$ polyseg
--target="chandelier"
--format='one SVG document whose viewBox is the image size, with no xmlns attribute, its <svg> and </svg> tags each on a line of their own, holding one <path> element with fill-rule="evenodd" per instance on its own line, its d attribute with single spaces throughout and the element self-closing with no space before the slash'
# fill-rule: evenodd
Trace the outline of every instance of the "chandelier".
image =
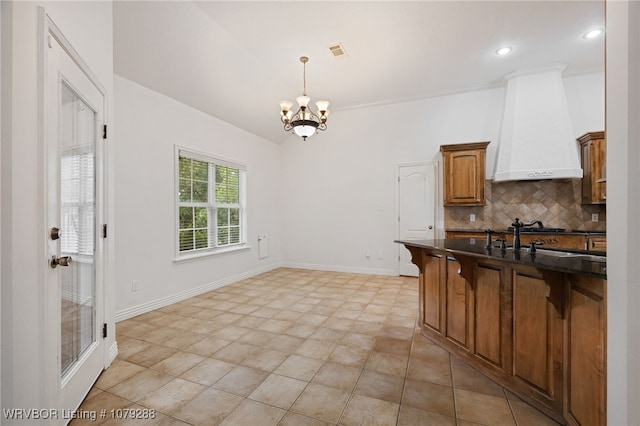
<svg viewBox="0 0 640 426">
<path fill-rule="evenodd" d="M 301 56 L 300 61 L 303 65 L 303 92 L 302 96 L 298 96 L 296 100 L 299 106 L 297 112 L 293 113 L 291 109 L 293 103 L 287 100 L 280 101 L 281 113 L 281 120 L 284 125 L 284 130 L 289 131 L 293 130 L 294 133 L 306 140 L 306 138 L 313 135 L 318 130 L 326 131 L 326 122 L 329 112 L 328 108 L 329 102 L 320 100 L 316 102 L 318 113 L 314 113 L 309 106 L 310 100 L 306 93 L 306 64 L 310 59 L 305 56 Z"/>
</svg>

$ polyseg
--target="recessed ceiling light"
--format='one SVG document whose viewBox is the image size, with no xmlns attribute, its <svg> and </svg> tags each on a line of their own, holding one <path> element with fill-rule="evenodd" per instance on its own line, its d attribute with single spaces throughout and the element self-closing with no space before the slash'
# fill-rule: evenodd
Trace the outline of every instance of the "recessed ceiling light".
<svg viewBox="0 0 640 426">
<path fill-rule="evenodd" d="M 604 33 L 604 29 L 600 28 L 596 29 L 594 29 L 589 31 L 583 35 L 583 38 L 586 39 L 591 39 L 596 38 L 603 34 Z"/>
<path fill-rule="evenodd" d="M 510 47 L 503 47 L 496 50 L 495 53 L 500 56 L 504 56 L 509 54 L 512 52 L 513 48 L 509 46 Z"/>
</svg>

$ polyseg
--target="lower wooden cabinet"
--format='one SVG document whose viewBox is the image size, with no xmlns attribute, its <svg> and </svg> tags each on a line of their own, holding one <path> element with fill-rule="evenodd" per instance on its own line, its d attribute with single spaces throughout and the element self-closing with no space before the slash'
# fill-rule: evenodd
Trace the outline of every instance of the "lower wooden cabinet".
<svg viewBox="0 0 640 426">
<path fill-rule="evenodd" d="M 568 340 L 567 351 L 565 355 L 566 363 L 565 417 L 571 424 L 580 425 L 601 425 L 606 424 L 606 296 L 606 282 L 601 279 L 583 276 L 571 276 L 568 298 L 568 325 L 567 334 Z"/>
<path fill-rule="evenodd" d="M 539 270 L 529 266 L 504 263 L 498 260 L 477 259 L 465 256 L 450 257 L 445 251 L 412 248 L 412 254 L 420 269 L 420 309 L 422 334 L 561 423 L 577 425 L 606 425 L 606 280 L 586 276 Z"/>
</svg>

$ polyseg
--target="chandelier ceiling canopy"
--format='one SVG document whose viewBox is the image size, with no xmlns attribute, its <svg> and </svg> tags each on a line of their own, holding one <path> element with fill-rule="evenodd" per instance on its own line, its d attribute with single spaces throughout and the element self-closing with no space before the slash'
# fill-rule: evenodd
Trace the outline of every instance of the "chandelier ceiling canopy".
<svg viewBox="0 0 640 426">
<path fill-rule="evenodd" d="M 329 112 L 328 108 L 329 102 L 322 100 L 316 102 L 317 114 L 313 112 L 309 104 L 311 100 L 306 93 L 306 64 L 310 59 L 305 56 L 301 56 L 300 61 L 303 65 L 303 94 L 295 99 L 299 106 L 295 114 L 291 109 L 293 103 L 287 100 L 280 101 L 281 113 L 281 120 L 284 125 L 284 131 L 292 131 L 304 140 L 308 137 L 313 135 L 319 130 L 326 130 L 326 123 Z"/>
</svg>

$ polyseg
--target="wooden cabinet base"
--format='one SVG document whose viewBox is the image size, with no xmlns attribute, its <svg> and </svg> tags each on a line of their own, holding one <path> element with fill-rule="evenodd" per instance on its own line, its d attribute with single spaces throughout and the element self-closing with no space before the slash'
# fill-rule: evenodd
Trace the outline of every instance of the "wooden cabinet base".
<svg viewBox="0 0 640 426">
<path fill-rule="evenodd" d="M 542 270 L 529 266 L 461 255 L 454 258 L 444 250 L 411 248 L 414 261 L 420 270 L 420 306 L 422 334 L 463 361 L 514 393 L 558 422 L 579 425 L 606 425 L 606 279 Z"/>
</svg>

